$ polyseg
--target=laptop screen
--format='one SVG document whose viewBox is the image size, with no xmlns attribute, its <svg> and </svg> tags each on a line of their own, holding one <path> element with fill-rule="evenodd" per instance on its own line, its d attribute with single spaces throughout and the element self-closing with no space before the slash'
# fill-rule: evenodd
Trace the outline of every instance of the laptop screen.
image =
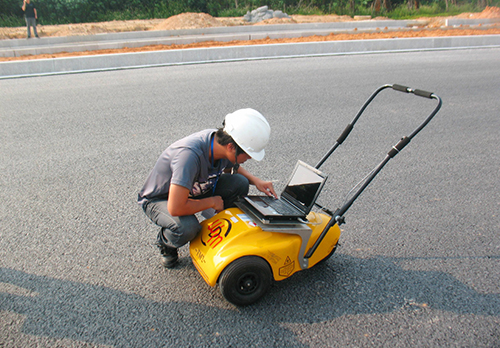
<svg viewBox="0 0 500 348">
<path fill-rule="evenodd" d="M 288 200 L 307 213 L 310 211 L 326 180 L 327 176 L 314 167 L 308 165 L 302 161 L 298 161 L 290 180 L 281 195 L 284 199 Z"/>
</svg>

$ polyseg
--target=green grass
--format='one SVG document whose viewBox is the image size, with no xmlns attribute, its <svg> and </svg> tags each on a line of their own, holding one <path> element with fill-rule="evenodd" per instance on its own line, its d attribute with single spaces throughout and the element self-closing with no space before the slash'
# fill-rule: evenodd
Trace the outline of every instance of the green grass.
<svg viewBox="0 0 500 348">
<path fill-rule="evenodd" d="M 14 27 L 25 26 L 26 24 L 24 18 L 20 18 L 16 16 L 10 16 L 0 15 L 0 27 Z"/>
<path fill-rule="evenodd" d="M 347 2 L 332 2 L 327 13 L 322 11 L 316 7 L 310 6 L 289 6 L 283 11 L 290 15 L 323 15 L 328 14 L 347 15 L 353 16 L 356 15 L 384 16 L 393 19 L 413 19 L 421 17 L 453 16 L 465 12 L 480 12 L 485 8 L 477 8 L 476 2 L 459 5 L 449 5 L 447 12 L 443 0 L 438 0 L 428 5 L 423 5 L 417 10 L 411 10 L 407 8 L 406 4 L 400 5 L 389 12 L 383 10 L 378 13 L 374 13 L 368 2 L 360 2 L 356 7 L 354 13 L 352 13 Z M 124 11 L 114 12 L 95 13 L 92 17 L 96 17 L 93 21 L 97 22 L 119 20 L 145 19 L 158 18 L 167 18 L 173 15 L 185 12 L 193 12 L 186 9 L 184 4 L 181 0 L 167 2 L 157 2 L 154 8 L 142 9 L 128 9 Z M 8 16 L 0 14 L 0 27 L 16 27 L 26 25 L 22 16 Z M 217 17 L 241 17 L 254 8 L 241 7 L 239 8 L 234 8 L 218 10 Z M 43 15 L 39 22 L 41 24 L 66 24 L 68 19 L 59 18 L 50 22 L 45 22 Z M 500 0 L 491 0 L 489 6 L 495 6 L 500 7 Z M 342 3 L 342 7 L 337 6 Z"/>
</svg>

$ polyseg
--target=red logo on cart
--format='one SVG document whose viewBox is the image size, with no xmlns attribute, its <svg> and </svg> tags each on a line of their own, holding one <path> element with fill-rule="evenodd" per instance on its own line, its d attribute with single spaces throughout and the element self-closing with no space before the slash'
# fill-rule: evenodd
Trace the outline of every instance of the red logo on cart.
<svg viewBox="0 0 500 348">
<path fill-rule="evenodd" d="M 230 220 L 224 218 L 218 219 L 208 225 L 208 231 L 209 229 L 208 238 L 207 242 L 203 241 L 203 235 L 201 241 L 204 246 L 209 246 L 213 249 L 217 247 L 221 243 L 225 237 L 227 237 L 232 228 L 232 224 Z"/>
</svg>

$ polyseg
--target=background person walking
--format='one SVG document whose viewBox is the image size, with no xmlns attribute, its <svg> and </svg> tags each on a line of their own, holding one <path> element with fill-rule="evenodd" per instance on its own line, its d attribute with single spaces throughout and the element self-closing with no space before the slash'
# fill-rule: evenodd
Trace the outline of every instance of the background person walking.
<svg viewBox="0 0 500 348">
<path fill-rule="evenodd" d="M 33 32 L 35 36 L 35 37 L 39 38 L 36 27 L 37 11 L 35 5 L 28 0 L 24 0 L 23 4 L 22 9 L 25 13 L 25 19 L 27 27 L 27 39 L 31 38 L 31 34 L 30 27 L 33 27 Z"/>
</svg>

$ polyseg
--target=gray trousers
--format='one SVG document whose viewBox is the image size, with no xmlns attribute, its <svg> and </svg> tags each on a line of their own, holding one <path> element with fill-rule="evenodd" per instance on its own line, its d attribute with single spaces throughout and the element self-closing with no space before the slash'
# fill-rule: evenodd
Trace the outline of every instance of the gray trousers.
<svg viewBox="0 0 500 348">
<path fill-rule="evenodd" d="M 167 208 L 168 200 L 153 200 L 144 204 L 143 209 L 146 215 L 156 224 L 162 228 L 157 242 L 178 248 L 186 244 L 197 236 L 201 229 L 200 223 L 195 215 L 181 216 L 171 216 Z M 249 190 L 249 184 L 248 179 L 239 174 L 232 175 L 228 174 L 222 174 L 218 180 L 214 196 L 221 196 L 224 202 L 224 210 L 234 206 L 234 202 L 240 197 L 247 195 Z M 212 196 L 212 192 L 198 198 L 204 198 Z"/>
<path fill-rule="evenodd" d="M 33 27 L 33 32 L 36 38 L 37 37 L 38 37 L 36 25 L 36 19 L 33 17 L 25 17 L 25 19 L 27 27 L 27 38 L 31 38 L 31 34 L 30 27 Z"/>
</svg>

